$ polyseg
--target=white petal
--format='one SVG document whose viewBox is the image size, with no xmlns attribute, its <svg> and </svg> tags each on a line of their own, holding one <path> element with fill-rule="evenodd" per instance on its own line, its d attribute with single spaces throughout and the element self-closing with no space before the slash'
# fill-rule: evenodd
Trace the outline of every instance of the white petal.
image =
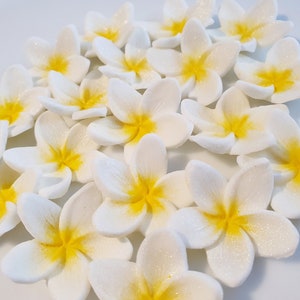
<svg viewBox="0 0 300 300">
<path fill-rule="evenodd" d="M 50 111 L 59 115 L 66 116 L 70 116 L 79 109 L 77 106 L 72 106 L 61 104 L 56 102 L 56 99 L 45 97 L 41 97 L 40 100 L 44 107 Z"/>
<path fill-rule="evenodd" d="M 256 250 L 259 256 L 268 257 L 273 257 L 278 258 L 287 257 L 293 255 L 298 245 L 299 239 L 299 235 L 297 230 L 294 226 L 289 220 L 282 216 L 278 214 L 271 211 L 264 211 L 260 213 L 247 216 L 247 227 L 246 231 L 250 236 L 253 239 Z"/>
<path fill-rule="evenodd" d="M 45 279 L 51 274 L 59 268 L 58 265 L 59 261 L 50 261 L 45 255 L 45 251 L 43 247 L 37 242 L 35 240 L 31 240 L 19 244 L 9 251 L 5 257 L 3 258 L 1 268 L 2 268 L 2 272 L 15 282 L 26 283 L 32 283 L 40 280 Z"/>
<path fill-rule="evenodd" d="M 78 34 L 75 26 L 69 25 L 62 29 L 57 38 L 57 41 L 55 49 L 58 54 L 60 54 L 65 57 L 75 54 L 79 54 L 80 52 L 80 44 Z"/>
<path fill-rule="evenodd" d="M 128 83 L 132 85 L 137 79 L 136 73 L 133 71 L 127 71 L 123 66 L 121 67 L 117 67 L 109 65 L 102 65 L 99 67 L 99 71 L 104 75 L 107 77 L 112 78 L 117 78 Z"/>
<path fill-rule="evenodd" d="M 238 78 L 242 80 L 243 81 L 249 82 L 256 83 L 257 79 L 256 75 L 260 70 L 264 68 L 264 63 L 253 59 L 249 57 L 240 55 L 238 58 L 237 62 L 234 67 L 234 71 Z"/>
<path fill-rule="evenodd" d="M 258 99 L 266 100 L 270 98 L 273 94 L 274 92 L 274 86 L 271 86 L 263 87 L 259 85 L 252 83 L 240 80 L 238 80 L 235 84 L 235 86 L 248 96 L 253 98 Z"/>
<path fill-rule="evenodd" d="M 145 29 L 141 27 L 136 27 L 130 35 L 128 39 L 128 42 L 126 46 L 127 48 L 127 45 L 133 46 L 134 48 L 141 49 L 146 49 L 150 47 L 150 40 L 149 35 Z M 126 53 L 126 50 L 125 51 Z"/>
<path fill-rule="evenodd" d="M 167 76 L 172 76 L 180 74 L 182 69 L 182 55 L 178 51 L 170 49 L 162 49 L 150 48 L 147 52 L 147 58 L 150 65 L 157 71 L 161 74 L 163 74 Z"/>
<path fill-rule="evenodd" d="M 214 274 L 216 278 L 223 282 L 225 284 L 231 287 L 235 287 L 241 285 L 250 273 L 253 265 L 254 257 L 255 252 L 252 244 L 247 234 L 241 231 L 239 235 L 235 236 L 225 235 L 223 239 L 215 246 L 206 250 L 207 257 L 208 263 Z"/>
<path fill-rule="evenodd" d="M 68 56 L 67 62 L 68 60 L 68 66 L 67 71 L 65 74 L 68 78 L 77 83 L 81 82 L 81 81 L 87 73 L 90 65 L 90 61 L 86 58 L 82 56 L 78 55 L 74 55 L 69 57 Z"/>
<path fill-rule="evenodd" d="M 146 213 L 146 205 L 137 213 L 131 211 L 130 205 L 122 202 L 115 203 L 115 202 L 106 199 L 96 211 L 93 217 L 94 224 L 98 231 L 104 235 L 109 236 L 125 236 L 137 230 L 145 217 Z"/>
<path fill-rule="evenodd" d="M 48 59 L 52 51 L 52 49 L 49 43 L 42 39 L 35 37 L 33 37 L 28 40 L 26 47 L 27 52 L 27 55 L 31 63 L 35 66 L 47 65 Z"/>
<path fill-rule="evenodd" d="M 216 202 L 223 198 L 223 195 L 226 183 L 226 179 L 218 172 L 212 167 L 205 163 L 200 161 L 192 160 L 187 164 L 186 170 L 187 182 L 192 194 L 194 200 L 201 210 L 213 213 L 215 210 L 215 206 Z"/>
<path fill-rule="evenodd" d="M 0 221 L 0 237 L 5 233 L 9 231 L 15 227 L 20 221 L 20 220 L 17 213 L 16 205 L 13 203 L 9 201 L 8 201 L 4 204 L 5 206 L 5 214 L 1 216 Z"/>
<path fill-rule="evenodd" d="M 131 138 L 123 129 L 123 124 L 116 119 L 116 118 L 112 116 L 108 116 L 108 117 L 97 120 L 89 124 L 88 128 L 88 132 L 94 141 L 95 141 L 100 145 L 107 146 L 112 145 L 116 145 L 125 143 Z"/>
<path fill-rule="evenodd" d="M 187 184 L 185 171 L 183 170 L 179 170 L 181 171 L 176 171 L 169 173 L 164 176 L 157 182 L 157 186 L 161 186 L 167 196 L 166 196 L 168 200 L 169 201 L 179 208 L 191 205 L 193 201 L 192 196 L 188 187 Z"/>
<path fill-rule="evenodd" d="M 165 37 L 159 38 L 153 41 L 152 46 L 157 48 L 166 49 L 172 49 L 178 47 L 180 44 L 181 38 L 181 34 L 177 34 L 177 35 L 169 37 Z M 165 32 L 164 33 L 165 35 Z"/>
<path fill-rule="evenodd" d="M 152 286 L 160 285 L 165 280 L 173 276 L 180 274 L 188 269 L 186 252 L 185 247 L 179 236 L 171 231 L 163 230 L 152 234 L 146 237 L 142 243 L 137 254 L 136 264 L 143 271 L 146 281 Z"/>
<path fill-rule="evenodd" d="M 155 132 L 163 141 L 166 147 L 177 147 L 183 144 L 189 137 L 191 133 L 193 128 L 192 124 L 185 119 L 181 114 L 177 113 L 166 113 L 166 114 L 155 119 L 156 127 Z"/>
<path fill-rule="evenodd" d="M 260 1 L 255 5 L 248 11 L 248 16 L 250 20 L 258 24 L 267 23 L 274 20 L 276 18 L 277 14 L 277 4 L 275 0 L 263 0 L 265 1 Z"/>
<path fill-rule="evenodd" d="M 283 103 L 300 98 L 300 83 L 296 82 L 293 87 L 286 91 L 278 93 L 274 93 L 271 97 L 271 102 L 274 103 Z"/>
<path fill-rule="evenodd" d="M 134 157 L 130 166 L 136 177 L 156 179 L 156 180 L 166 174 L 167 170 L 167 153 L 164 145 L 161 139 L 157 136 L 153 134 L 147 134 L 138 143 Z"/>
<path fill-rule="evenodd" d="M 48 281 L 48 287 L 54 299 L 72 299 L 77 300 L 84 299 L 87 297 L 90 290 L 90 285 L 88 281 L 88 262 L 86 258 L 78 251 L 76 259 L 71 262 L 66 264 L 60 273 L 52 277 Z"/>
<path fill-rule="evenodd" d="M 244 15 L 244 11 L 242 7 L 234 0 L 227 0 L 222 2 L 218 15 L 218 16 L 220 20 L 221 26 L 225 26 L 230 22 L 241 19 Z"/>
<path fill-rule="evenodd" d="M 61 209 L 58 205 L 53 202 L 49 200 L 32 193 L 24 193 L 21 197 L 18 202 L 18 213 L 21 220 L 29 233 L 39 241 L 46 244 L 50 244 L 55 243 L 56 235 L 58 228 L 59 217 Z"/>
<path fill-rule="evenodd" d="M 174 214 L 171 219 L 169 223 L 170 228 L 178 232 L 181 236 L 187 248 L 196 249 L 200 249 L 205 248 L 211 246 L 214 242 L 218 240 L 222 232 L 223 231 L 216 231 L 215 227 L 211 225 L 198 208 L 192 207 L 181 209 Z"/>
<path fill-rule="evenodd" d="M 195 19 L 190 19 L 186 24 L 183 30 L 181 42 L 181 50 L 184 55 L 191 56 L 195 56 L 195 55 L 199 57 L 210 47 L 212 43 L 207 33 L 199 20 Z"/>
<path fill-rule="evenodd" d="M 273 175 L 270 164 L 267 160 L 262 158 L 262 159 L 255 160 L 243 166 L 244 167 L 231 178 L 226 188 L 224 197 L 229 203 L 233 201 L 237 201 L 240 214 L 253 213 L 258 212 L 267 207 L 270 201 L 271 196 L 273 189 Z"/>
<path fill-rule="evenodd" d="M 0 160 L 2 156 L 4 151 L 5 151 L 7 142 L 8 134 L 8 129 L 9 125 L 7 121 L 0 120 Z"/>
<path fill-rule="evenodd" d="M 103 106 L 86 109 L 78 111 L 74 111 L 72 115 L 72 119 L 78 121 L 91 118 L 104 117 L 107 115 L 107 109 L 103 104 Z"/>
<path fill-rule="evenodd" d="M 184 18 L 188 7 L 185 1 L 183 0 L 166 0 L 163 9 L 163 14 L 166 20 L 167 19 L 176 20 L 180 20 Z"/>
<path fill-rule="evenodd" d="M 17 178 L 13 184 L 13 187 L 19 195 L 20 194 L 27 192 L 34 192 L 36 189 L 40 173 L 36 170 L 32 169 L 30 169 L 19 175 L 21 176 Z"/>
</svg>

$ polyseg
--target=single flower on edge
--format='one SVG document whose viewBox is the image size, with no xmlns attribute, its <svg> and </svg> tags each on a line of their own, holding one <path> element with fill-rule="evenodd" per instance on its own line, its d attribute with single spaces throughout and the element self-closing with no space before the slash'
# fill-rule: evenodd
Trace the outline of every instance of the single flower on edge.
<svg viewBox="0 0 300 300">
<path fill-rule="evenodd" d="M 95 161 L 94 166 L 94 180 L 103 194 L 104 201 L 97 210 L 93 217 L 94 223 L 98 231 L 105 235 L 114 236 L 123 236 L 136 231 L 140 231 L 145 235 L 158 229 L 165 227 L 172 214 L 176 211 L 177 207 L 183 207 L 191 204 L 191 199 L 186 184 L 184 171 L 175 171 L 167 174 L 167 152 L 160 138 L 153 134 L 148 134 L 141 139 L 129 164 L 110 158 L 103 158 Z"/>
<path fill-rule="evenodd" d="M 72 117 L 73 120 L 80 120 L 88 118 L 103 117 L 107 115 L 107 98 L 108 78 L 104 76 L 96 79 L 90 79 L 86 78 L 82 80 L 80 86 L 67 78 L 60 73 L 52 71 L 49 74 L 49 88 L 52 94 L 52 97 L 40 97 L 40 100 L 45 107 L 51 111 L 63 116 L 67 116 Z"/>
<path fill-rule="evenodd" d="M 181 51 L 170 49 L 164 49 L 150 48 L 147 54 L 148 60 L 151 66 L 157 71 L 167 77 L 172 77 L 177 79 L 181 86 L 183 95 L 188 95 L 188 97 L 197 99 L 202 104 L 207 105 L 217 100 L 223 89 L 222 77 L 229 71 L 234 64 L 240 49 L 239 43 L 231 40 L 226 40 L 213 44 L 210 38 L 201 23 L 197 19 L 192 19 L 187 22 L 184 28 L 181 41 Z"/>
<path fill-rule="evenodd" d="M 207 257 L 208 263 L 216 278 L 231 287 L 235 287 L 243 283 L 250 273 L 252 268 L 255 255 L 266 257 L 273 257 L 278 258 L 291 256 L 297 248 L 299 237 L 298 231 L 288 219 L 275 212 L 267 210 L 273 190 L 273 173 L 267 160 L 262 159 L 246 165 L 231 178 L 228 183 L 223 176 L 210 166 L 200 161 L 190 161 L 186 168 L 188 185 L 190 189 L 197 207 L 184 208 L 177 211 L 171 220 L 170 227 L 180 233 L 188 248 L 199 249 L 205 248 Z"/>
<path fill-rule="evenodd" d="M 37 195 L 29 193 L 24 195 L 18 202 L 18 212 L 22 221 L 29 233 L 33 236 L 33 240 L 23 242 L 11 249 L 3 259 L 1 267 L 4 274 L 14 281 L 22 283 L 32 283 L 43 279 L 47 280 L 48 287 L 54 299 L 74 299 L 82 300 L 86 298 L 91 288 L 87 277 L 89 261 L 105 258 L 111 258 L 130 259 L 132 252 L 132 246 L 126 238 L 118 239 L 101 236 L 94 228 L 91 221 L 94 211 L 101 201 L 101 195 L 93 183 L 89 183 L 83 187 L 68 200 L 62 209 L 54 203 Z"/>
<path fill-rule="evenodd" d="M 177 147 L 184 143 L 188 138 L 192 129 L 191 125 L 181 114 L 177 113 L 178 107 L 180 103 L 180 91 L 178 85 L 174 79 L 162 79 L 150 85 L 143 95 L 138 92 L 132 87 L 126 83 L 118 79 L 112 78 L 109 83 L 108 94 L 108 105 L 113 115 L 94 121 L 88 126 L 88 130 L 93 139 L 100 145 L 106 146 L 111 145 L 125 144 L 124 149 L 126 159 L 130 157 L 139 140 L 145 135 L 149 133 L 154 133 L 161 137 L 166 147 Z"/>
<path fill-rule="evenodd" d="M 193 300 L 205 299 L 206 300 L 221 300 L 223 296 L 222 288 L 218 282 L 209 276 L 203 273 L 194 271 L 189 271 L 186 252 L 184 245 L 180 239 L 174 232 L 168 231 L 159 231 L 145 238 L 138 251 L 137 256 L 136 263 L 122 260 L 110 259 L 95 261 L 90 264 L 89 279 L 93 288 L 99 299 L 106 300 L 138 300 L 145 299 L 165 300 L 170 299 Z"/>
<path fill-rule="evenodd" d="M 37 168 L 42 171 L 42 180 L 40 181 L 38 193 L 42 196 L 52 199 L 61 197 L 67 192 L 72 181 L 77 181 L 83 183 L 88 182 L 92 180 L 91 165 L 94 158 L 102 154 L 97 151 L 98 145 L 91 140 L 87 133 L 86 127 L 79 122 L 70 128 L 69 128 L 64 120 L 59 116 L 49 111 L 42 114 L 37 120 L 35 126 L 35 135 L 37 146 L 11 148 L 5 151 L 3 156 L 4 161 L 13 169 L 20 173 L 33 168 Z"/>
<path fill-rule="evenodd" d="M 289 37 L 280 40 L 275 43 L 266 54 L 265 62 L 261 62 L 256 60 L 241 56 L 237 61 L 234 70 L 239 80 L 234 84 L 244 92 L 244 93 L 253 98 L 267 100 L 274 103 L 282 103 L 300 98 L 300 49 L 298 41 L 293 38 Z"/>
</svg>

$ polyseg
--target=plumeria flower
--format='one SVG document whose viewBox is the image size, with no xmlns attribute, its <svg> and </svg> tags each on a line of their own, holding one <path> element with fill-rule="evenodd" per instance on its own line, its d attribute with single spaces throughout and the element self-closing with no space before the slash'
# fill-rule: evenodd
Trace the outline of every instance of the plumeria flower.
<svg viewBox="0 0 300 300">
<path fill-rule="evenodd" d="M 266 148 L 275 143 L 273 136 L 268 128 L 269 120 L 273 111 L 279 108 L 285 109 L 285 107 L 277 106 L 263 106 L 251 108 L 247 97 L 238 89 L 233 87 L 224 92 L 224 93 L 217 103 L 215 109 L 208 108 L 193 100 L 187 99 L 182 101 L 181 109 L 184 116 L 194 124 L 194 130 L 195 134 L 190 137 L 190 140 L 207 149 L 212 152 L 222 154 L 228 153 L 233 155 L 244 154 L 258 151 Z"/>
<path fill-rule="evenodd" d="M 300 49 L 298 41 L 293 38 L 290 37 L 277 41 L 267 53 L 265 62 L 261 62 L 250 58 L 240 57 L 237 62 L 234 69 L 236 74 L 239 79 L 236 83 L 236 86 L 243 90 L 248 96 L 258 99 L 263 99 L 275 103 L 282 103 L 299 98 L 300 96 Z"/>
<path fill-rule="evenodd" d="M 197 0 L 192 6 L 188 6 L 185 0 L 166 0 L 164 5 L 163 14 L 163 22 L 152 22 L 144 23 L 154 41 L 153 44 L 154 47 L 165 48 L 174 48 L 180 45 L 181 37 L 184 28 L 186 24 L 191 18 L 195 18 L 199 20 L 205 27 L 213 23 L 212 15 L 215 1 L 213 0 Z"/>
<path fill-rule="evenodd" d="M 252 268 L 255 255 L 266 257 L 278 258 L 291 256 L 297 248 L 299 237 L 298 231 L 288 219 L 275 212 L 267 210 L 273 189 L 273 173 L 267 160 L 262 159 L 246 165 L 231 178 L 228 183 L 223 176 L 210 166 L 200 161 L 190 161 L 186 168 L 188 184 L 197 207 L 184 208 L 177 211 L 171 220 L 170 227 L 178 231 L 184 240 L 188 248 L 199 249 L 205 248 L 209 266 L 217 279 L 221 280 L 225 284 L 231 287 L 235 287 L 243 283 L 250 273 Z"/>
<path fill-rule="evenodd" d="M 220 21 L 220 31 L 228 37 L 232 37 L 240 42 L 243 51 L 253 52 L 256 50 L 257 44 L 263 47 L 269 46 L 281 38 L 290 31 L 293 25 L 290 21 L 277 20 L 277 4 L 276 0 L 257 0 L 256 4 L 251 7 L 247 12 L 234 0 L 224 0 L 221 5 L 218 16 Z"/>
<path fill-rule="evenodd" d="M 139 230 L 144 234 L 148 234 L 158 229 L 165 227 L 171 215 L 176 211 L 177 207 L 183 207 L 192 203 L 189 194 L 185 181 L 185 171 L 175 171 L 167 174 L 167 152 L 161 140 L 155 134 L 149 134 L 142 138 L 129 164 L 108 157 L 97 160 L 94 164 L 94 179 L 99 188 L 102 192 L 104 197 L 104 201 L 97 210 L 93 218 L 95 226 L 101 233 L 111 236 L 122 236 Z"/>
<path fill-rule="evenodd" d="M 32 170 L 30 170 L 22 174 L 21 176 L 6 166 L 2 160 L 0 162 L 0 174 L 2 174 L 0 180 L 0 236 L 14 228 L 20 221 L 17 212 L 17 203 L 23 193 L 28 192 L 34 192 L 36 188 L 38 180 L 38 174 Z"/>
<path fill-rule="evenodd" d="M 89 262 L 103 258 L 109 258 L 130 259 L 132 252 L 132 246 L 126 238 L 118 239 L 101 236 L 94 228 L 91 221 L 92 214 L 101 201 L 101 195 L 92 182 L 83 187 L 68 200 L 62 209 L 56 204 L 35 194 L 27 193 L 18 202 L 18 212 L 23 223 L 33 239 L 19 244 L 10 250 L 2 261 L 2 270 L 11 280 L 22 283 L 32 283 L 43 279 L 47 281 L 47 285 L 54 299 L 86 299 L 90 289 L 90 285 L 87 276 Z"/>
<path fill-rule="evenodd" d="M 16 136 L 33 127 L 35 118 L 40 114 L 43 108 L 39 101 L 39 96 L 46 96 L 50 93 L 46 88 L 34 87 L 32 79 L 27 70 L 22 65 L 12 65 L 4 73 L 1 79 L 0 86 L 0 159 L 6 147 L 7 138 Z"/>
<path fill-rule="evenodd" d="M 273 209 L 289 218 L 300 218 L 300 200 L 299 196 L 300 190 L 300 175 L 299 171 L 300 155 L 300 129 L 298 125 L 287 112 L 277 111 L 272 115 L 272 120 L 270 124 L 270 128 L 276 140 L 276 144 L 273 146 L 263 151 L 247 156 L 238 157 L 238 163 L 242 165 L 256 159 L 263 157 L 267 158 L 270 162 L 275 176 L 275 182 L 277 189 L 275 189 L 271 204 Z"/>
<path fill-rule="evenodd" d="M 117 47 L 113 42 L 108 39 L 101 37 L 96 38 L 93 43 L 94 49 L 98 57 L 104 64 L 98 68 L 103 74 L 109 77 L 116 77 L 126 81 L 127 82 L 137 89 L 142 89 L 146 88 L 154 81 L 160 79 L 160 75 L 149 66 L 146 56 L 147 49 L 151 47 L 150 39 L 147 32 L 141 28 L 136 28 L 130 36 L 128 43 L 126 44 L 124 52 Z"/>
<path fill-rule="evenodd" d="M 219 300 L 223 299 L 223 293 L 220 284 L 215 280 L 209 276 L 203 273 L 194 271 L 189 271 L 186 252 L 184 245 L 179 237 L 171 231 L 159 231 L 145 238 L 138 251 L 137 256 L 136 263 L 123 260 L 111 259 L 103 259 L 98 261 L 94 261 L 90 264 L 89 277 L 91 284 L 99 299 L 106 300 L 128 300 L 152 299 L 161 300 L 171 299 L 192 300 L 200 299 L 211 300 Z"/>
<path fill-rule="evenodd" d="M 51 71 L 49 74 L 49 87 L 53 98 L 47 97 L 40 97 L 40 100 L 47 109 L 60 115 L 72 117 L 73 120 L 79 120 L 89 118 L 102 117 L 107 115 L 107 96 L 108 78 L 102 76 L 97 79 L 84 79 L 79 86 L 68 78 L 57 72 Z"/>
<path fill-rule="evenodd" d="M 239 52 L 239 45 L 236 41 L 226 40 L 213 44 L 207 33 L 199 21 L 195 19 L 189 20 L 184 28 L 181 41 L 181 52 L 173 49 L 160 49 L 152 48 L 148 50 L 148 61 L 158 72 L 168 77 L 174 77 L 178 80 L 182 87 L 183 95 L 188 95 L 188 97 L 197 99 L 202 104 L 207 105 L 215 101 L 219 97 L 222 92 L 222 82 L 221 77 L 227 73 L 233 65 Z"/>
<path fill-rule="evenodd" d="M 37 77 L 39 79 L 38 83 L 42 84 L 46 84 L 48 75 L 50 71 L 60 72 L 73 81 L 79 83 L 86 74 L 89 68 L 90 62 L 87 58 L 80 55 L 80 41 L 75 27 L 71 26 L 66 26 L 60 33 L 54 46 L 42 39 L 33 36 L 28 42 L 27 49 L 28 58 L 33 66 L 31 70 L 33 76 Z"/>
<path fill-rule="evenodd" d="M 37 120 L 35 127 L 35 135 L 37 146 L 11 148 L 4 152 L 3 157 L 6 163 L 15 170 L 21 173 L 28 169 L 37 168 L 42 171 L 43 175 L 39 188 L 39 194 L 47 198 L 53 199 L 61 197 L 66 193 L 72 180 L 84 183 L 92 180 L 91 168 L 91 164 L 94 158 L 101 154 L 97 151 L 98 147 L 89 137 L 85 126 L 79 123 L 69 128 L 63 119 L 57 115 L 49 111 L 43 113 Z"/>
<path fill-rule="evenodd" d="M 176 147 L 184 143 L 188 138 L 192 130 L 191 125 L 184 117 L 177 112 L 180 101 L 180 90 L 175 80 L 171 79 L 163 79 L 152 84 L 142 95 L 136 91 L 133 87 L 118 79 L 112 78 L 110 82 L 108 90 L 108 100 L 110 109 L 113 115 L 92 122 L 88 127 L 89 132 L 95 141 L 101 145 L 107 146 L 110 145 L 125 144 L 125 155 L 127 159 L 131 154 L 139 140 L 145 135 L 149 133 L 155 133 L 161 137 L 167 147 Z"/>
<path fill-rule="evenodd" d="M 117 47 L 122 48 L 125 44 L 133 28 L 133 23 L 134 7 L 131 3 L 125 2 L 111 18 L 107 18 L 100 13 L 92 11 L 87 13 L 85 21 L 85 34 L 84 38 L 91 42 L 97 37 L 101 36 L 113 42 Z"/>
</svg>

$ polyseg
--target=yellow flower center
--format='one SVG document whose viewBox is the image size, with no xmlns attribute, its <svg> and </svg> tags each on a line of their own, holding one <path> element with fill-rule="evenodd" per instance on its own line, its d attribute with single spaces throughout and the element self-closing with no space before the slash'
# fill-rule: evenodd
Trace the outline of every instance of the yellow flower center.
<svg viewBox="0 0 300 300">
<path fill-rule="evenodd" d="M 45 71 L 49 72 L 50 71 L 56 71 L 61 73 L 64 74 L 67 72 L 68 68 L 68 62 L 66 59 L 66 58 L 61 55 L 57 54 L 50 57 L 48 61 L 48 65 L 45 67 Z"/>
<path fill-rule="evenodd" d="M 140 114 L 142 115 L 134 115 L 130 117 L 130 123 L 124 123 L 123 126 L 123 130 L 130 138 L 130 142 L 132 143 L 136 143 L 146 134 L 155 132 L 156 128 L 156 124 L 153 122 L 149 116 L 145 114 Z"/>
<path fill-rule="evenodd" d="M 257 39 L 258 38 L 259 38 L 258 30 L 264 26 L 262 25 L 253 25 L 247 22 L 238 22 L 231 24 L 229 27 L 228 34 L 232 36 L 239 36 L 241 42 L 245 43 L 246 42 L 247 42 L 253 38 Z"/>
<path fill-rule="evenodd" d="M 257 76 L 259 81 L 258 84 L 264 87 L 272 86 L 273 84 L 276 93 L 285 91 L 291 88 L 295 83 L 292 77 L 292 70 L 288 69 L 282 70 L 280 70 L 275 67 L 271 67 L 271 68 L 259 71 L 256 75 Z"/>
<path fill-rule="evenodd" d="M 223 127 L 224 131 L 224 136 L 225 136 L 231 133 L 234 133 L 235 137 L 238 138 L 246 138 L 249 130 L 254 129 L 255 127 L 253 123 L 249 120 L 249 116 L 248 115 L 245 115 L 241 116 L 232 116 L 225 118 L 221 125 Z"/>
<path fill-rule="evenodd" d="M 81 110 L 83 110 L 91 108 L 96 107 L 100 104 L 105 104 L 106 102 L 104 93 L 95 93 L 89 89 L 87 88 L 86 87 L 83 91 L 82 96 L 76 99 L 74 99 L 74 101 L 69 104 L 79 106 Z"/>
<path fill-rule="evenodd" d="M 178 34 L 182 33 L 183 30 L 187 21 L 185 18 L 179 21 L 170 21 L 166 24 L 162 26 L 162 29 L 170 32 L 172 36 L 176 36 Z"/>
<path fill-rule="evenodd" d="M 223 231 L 229 235 L 235 235 L 235 236 L 240 234 L 242 229 L 246 229 L 248 225 L 248 221 L 246 216 L 241 216 L 238 207 L 237 202 L 233 201 L 228 209 L 221 203 L 216 204 L 215 213 L 204 213 L 204 215 L 210 224 L 215 227 L 216 232 Z"/>
<path fill-rule="evenodd" d="M 182 77 L 185 82 L 191 78 L 194 78 L 197 82 L 201 82 L 206 76 L 206 64 L 205 66 L 206 55 L 202 55 L 201 57 L 187 57 L 183 59 L 182 72 Z"/>
<path fill-rule="evenodd" d="M 100 30 L 94 33 L 97 35 L 105 38 L 112 41 L 112 42 L 116 42 L 118 40 L 119 36 L 119 31 L 113 28 L 109 27 L 106 28 L 101 30 Z"/>
<path fill-rule="evenodd" d="M 10 123 L 8 124 L 12 124 L 19 118 L 20 114 L 24 111 L 24 106 L 20 103 L 19 99 L 15 99 L 17 100 L 9 101 L 5 101 L 1 104 L 0 105 L 0 120 L 6 120 Z"/>
<path fill-rule="evenodd" d="M 70 168 L 72 171 L 76 171 L 79 169 L 83 162 L 81 156 L 81 155 L 70 149 L 69 149 L 65 146 L 59 149 L 50 148 L 50 154 L 46 159 L 47 162 L 52 163 L 56 163 L 57 165 L 60 170 L 66 167 Z"/>
<path fill-rule="evenodd" d="M 10 201 L 8 202 L 16 203 L 17 198 L 17 194 L 14 188 L 13 187 L 10 187 L 6 188 L 0 188 L 0 219 L 5 215 L 7 211 L 6 206 L 6 202 Z"/>
<path fill-rule="evenodd" d="M 140 76 L 141 72 L 145 71 L 150 68 L 149 67 L 148 63 L 146 59 L 147 58 L 144 58 L 139 60 L 133 59 L 124 59 L 123 62 L 124 69 L 130 72 L 135 72 L 137 76 Z"/>
<path fill-rule="evenodd" d="M 162 187 L 156 187 L 155 185 L 157 180 L 152 178 L 147 178 L 139 177 L 135 185 L 131 189 L 125 192 L 130 196 L 130 213 L 135 214 L 139 214 L 146 205 L 148 213 L 158 213 L 164 209 L 163 205 L 160 200 L 164 197 L 164 192 Z"/>
</svg>

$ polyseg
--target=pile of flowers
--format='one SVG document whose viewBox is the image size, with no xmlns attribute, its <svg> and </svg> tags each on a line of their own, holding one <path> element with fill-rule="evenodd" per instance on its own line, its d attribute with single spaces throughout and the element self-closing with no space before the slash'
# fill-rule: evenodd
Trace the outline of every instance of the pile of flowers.
<svg viewBox="0 0 300 300">
<path fill-rule="evenodd" d="M 0 85 L 0 236 L 23 225 L 33 238 L 15 246 L 2 258 L 1 267 L 3 273 L 16 282 L 27 283 L 45 280 L 53 299 L 87 299 L 91 286 L 100 300 L 147 299 L 200 299 L 210 300 L 223 298 L 222 285 L 233 287 L 241 285 L 250 274 L 255 256 L 278 258 L 292 256 L 298 246 L 299 234 L 290 219 L 300 218 L 300 128 L 290 115 L 286 102 L 300 98 L 300 46 L 296 39 L 287 36 L 292 26 L 291 22 L 277 19 L 277 6 L 275 0 L 261 0 L 246 12 L 235 0 L 223 0 L 216 16 L 214 0 L 198 0 L 190 7 L 182 0 L 165 0 L 163 20 L 156 22 L 135 22 L 133 5 L 125 2 L 111 19 L 96 12 L 87 13 L 84 33 L 79 33 L 74 26 L 66 26 L 59 34 L 55 46 L 40 38 L 31 38 L 26 46 L 31 67 L 13 65 L 3 74 Z M 189 144 L 219 156 L 228 155 L 236 159 L 236 173 L 227 179 L 215 168 L 185 152 Z M 186 248 L 205 250 L 210 275 L 189 270 Z M 35 143 L 9 147 L 9 140 L 29 130 L 33 131 Z M 185 163 L 184 168 L 175 167 L 170 156 L 174 150 Z M 143 237 L 141 244 L 132 245 L 132 238 L 138 231 Z"/>
</svg>

